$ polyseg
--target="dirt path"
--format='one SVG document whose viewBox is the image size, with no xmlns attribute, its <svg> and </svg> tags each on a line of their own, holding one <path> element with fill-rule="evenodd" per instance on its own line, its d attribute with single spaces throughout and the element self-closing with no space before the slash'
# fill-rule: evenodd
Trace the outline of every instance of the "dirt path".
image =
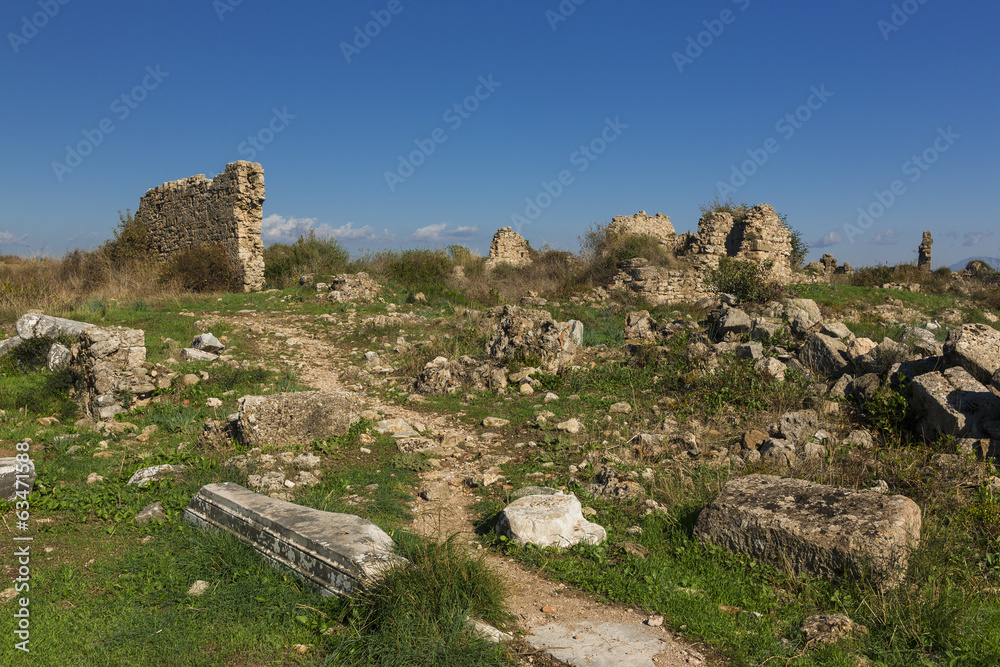
<svg viewBox="0 0 1000 667">
<path fill-rule="evenodd" d="M 517 617 L 525 640 L 544 658 L 525 658 L 525 665 L 557 658 L 568 664 L 584 666 L 643 665 L 669 667 L 709 664 L 700 652 L 662 627 L 649 627 L 646 614 L 640 610 L 598 602 L 593 597 L 537 575 L 508 558 L 487 553 L 486 562 L 504 577 L 510 589 L 509 608 Z M 297 373 L 302 383 L 316 389 L 361 391 L 363 407 L 389 417 L 426 425 L 437 434 L 454 434 L 470 448 L 482 454 L 476 461 L 462 462 L 421 474 L 423 487 L 435 486 L 444 498 L 430 501 L 415 498 L 411 505 L 415 519 L 411 529 L 422 535 L 443 538 L 456 534 L 474 550 L 481 549 L 474 532 L 472 505 L 476 499 L 463 481 L 483 474 L 492 457 L 502 454 L 505 444 L 502 440 L 483 441 L 479 434 L 456 422 L 451 415 L 412 410 L 403 406 L 385 403 L 358 385 L 344 385 L 339 376 L 350 364 L 350 350 L 339 349 L 306 330 L 315 317 L 259 312 L 245 313 L 219 318 L 268 349 L 280 346 L 282 361 Z M 353 316 L 324 316 L 331 325 L 329 336 L 354 326 Z"/>
</svg>

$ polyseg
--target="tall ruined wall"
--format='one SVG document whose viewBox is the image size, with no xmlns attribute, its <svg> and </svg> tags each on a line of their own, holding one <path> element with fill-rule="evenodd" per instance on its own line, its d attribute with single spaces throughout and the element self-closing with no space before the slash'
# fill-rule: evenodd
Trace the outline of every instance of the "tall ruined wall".
<svg viewBox="0 0 1000 667">
<path fill-rule="evenodd" d="M 608 232 L 652 236 L 656 238 L 665 246 L 669 248 L 675 248 L 678 238 L 669 216 L 658 213 L 654 216 L 647 215 L 645 211 L 641 210 L 636 214 L 632 216 L 620 216 L 614 217 L 608 227 Z"/>
<path fill-rule="evenodd" d="M 245 161 L 238 161 L 227 165 L 224 172 L 209 180 L 203 174 L 163 184 L 148 191 L 141 199 L 136 215 L 147 227 L 155 250 L 163 262 L 182 249 L 203 244 L 220 243 L 226 248 L 242 275 L 244 291 L 260 290 L 264 283 L 263 243 L 261 239 L 262 205 L 265 199 L 264 174 L 261 164 Z"/>
<path fill-rule="evenodd" d="M 759 263 L 772 261 L 771 277 L 778 282 L 787 284 L 791 279 L 792 274 L 790 259 L 792 250 L 791 233 L 782 222 L 772 207 L 767 204 L 760 204 L 749 210 L 743 229 L 743 237 L 741 245 L 735 255 L 736 259 L 749 260 Z"/>
</svg>

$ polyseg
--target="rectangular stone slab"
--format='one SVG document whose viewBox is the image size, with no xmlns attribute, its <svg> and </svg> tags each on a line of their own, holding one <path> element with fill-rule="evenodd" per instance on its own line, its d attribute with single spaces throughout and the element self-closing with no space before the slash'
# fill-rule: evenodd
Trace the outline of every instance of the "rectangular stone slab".
<svg viewBox="0 0 1000 667">
<path fill-rule="evenodd" d="M 185 519 L 197 525 L 225 530 L 250 544 L 262 554 L 276 563 L 289 568 L 318 587 L 323 596 L 349 594 L 366 581 L 403 560 L 394 555 L 394 542 L 387 534 L 371 522 L 356 516 L 322 511 L 275 499 L 252 492 L 236 484 L 228 482 L 203 486 L 184 512 Z"/>
<path fill-rule="evenodd" d="M 802 480 L 755 474 L 727 481 L 720 495 L 699 516 L 694 531 L 699 540 L 713 543 L 735 553 L 742 553 L 779 568 L 788 567 L 794 572 L 839 579 L 847 572 L 866 573 L 873 586 L 889 588 L 896 586 L 905 578 L 910 550 L 918 545 L 921 525 L 921 509 L 907 497 L 818 484 Z"/>
</svg>

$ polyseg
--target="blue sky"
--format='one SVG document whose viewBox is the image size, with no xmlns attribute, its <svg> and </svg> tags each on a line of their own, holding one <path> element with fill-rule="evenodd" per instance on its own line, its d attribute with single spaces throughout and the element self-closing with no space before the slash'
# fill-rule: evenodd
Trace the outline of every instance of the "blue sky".
<svg viewBox="0 0 1000 667">
<path fill-rule="evenodd" d="M 120 210 L 137 208 L 140 196 L 160 183 L 202 173 L 213 176 L 235 159 L 259 160 L 266 170 L 265 240 L 290 240 L 289 232 L 310 228 L 335 236 L 352 250 L 460 244 L 486 252 L 494 230 L 511 224 L 533 243 L 572 250 L 591 225 L 640 210 L 668 213 L 678 231 L 696 230 L 700 206 L 721 192 L 753 204 L 767 201 L 812 245 L 811 260 L 826 251 L 857 265 L 914 260 L 923 229 L 933 231 L 935 267 L 973 255 L 1000 256 L 1000 229 L 996 222 L 1000 52 L 994 34 L 1000 11 L 994 3 L 940 0 L 809 2 L 737 0 L 685 3 L 574 0 L 530 2 L 387 0 L 276 3 L 248 0 L 180 0 L 164 3 L 7 0 L 0 9 L 3 140 L 0 164 L 0 253 L 59 255 L 70 247 L 91 247 L 109 236 Z"/>
</svg>

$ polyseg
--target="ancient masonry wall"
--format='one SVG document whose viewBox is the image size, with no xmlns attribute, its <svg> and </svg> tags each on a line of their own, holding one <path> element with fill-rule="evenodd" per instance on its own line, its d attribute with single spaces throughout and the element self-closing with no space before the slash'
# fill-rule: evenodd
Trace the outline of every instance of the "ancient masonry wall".
<svg viewBox="0 0 1000 667">
<path fill-rule="evenodd" d="M 486 263 L 486 269 L 491 270 L 501 263 L 507 263 L 517 266 L 531 265 L 530 248 L 528 242 L 510 227 L 505 227 L 498 230 L 492 239 L 489 257 Z"/>
<path fill-rule="evenodd" d="M 641 210 L 636 214 L 632 216 L 620 216 L 614 217 L 608 227 L 608 233 L 613 233 L 654 236 L 665 246 L 672 248 L 676 246 L 678 237 L 669 217 L 658 212 L 655 216 L 649 216 L 645 211 Z"/>
<path fill-rule="evenodd" d="M 243 291 L 262 290 L 264 283 L 263 243 L 261 238 L 262 206 L 265 199 L 264 172 L 260 163 L 238 161 L 227 165 L 223 173 L 210 180 L 202 174 L 164 184 L 150 190 L 141 198 L 136 217 L 142 220 L 148 229 L 154 248 L 162 262 L 181 250 L 203 244 L 220 243 L 225 247 L 241 274 Z"/>
</svg>

